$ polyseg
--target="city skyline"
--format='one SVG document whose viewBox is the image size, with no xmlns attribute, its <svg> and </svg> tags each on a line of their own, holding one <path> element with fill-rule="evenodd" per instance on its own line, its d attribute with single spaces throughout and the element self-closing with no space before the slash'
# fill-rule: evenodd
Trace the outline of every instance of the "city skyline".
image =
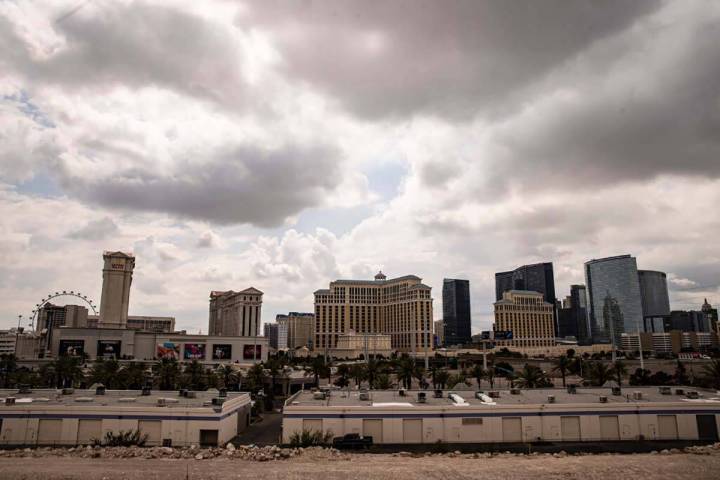
<svg viewBox="0 0 720 480">
<path fill-rule="evenodd" d="M 672 309 L 699 309 L 705 299 L 720 304 L 717 206 L 720 202 L 717 82 L 720 6 L 715 2 L 604 2 L 601 15 L 589 2 L 543 5 L 472 1 L 455 10 L 432 1 L 417 9 L 393 2 L 278 7 L 269 2 L 85 2 L 60 0 L 49 5 L 5 2 L 0 7 L 0 154 L 0 327 L 11 328 L 51 291 L 77 290 L 101 303 L 100 251 L 132 252 L 137 258 L 129 315 L 174 316 L 178 329 L 207 331 L 208 292 L 256 288 L 264 293 L 261 324 L 281 313 L 312 310 L 314 290 L 337 278 L 370 279 L 380 269 L 392 277 L 415 273 L 434 289 L 434 319 L 440 319 L 442 278 L 469 279 L 473 333 L 489 329 L 493 319 L 494 274 L 519 265 L 553 262 L 556 297 L 565 298 L 573 284 L 584 284 L 584 262 L 630 252 L 644 269 L 666 271 Z"/>
</svg>

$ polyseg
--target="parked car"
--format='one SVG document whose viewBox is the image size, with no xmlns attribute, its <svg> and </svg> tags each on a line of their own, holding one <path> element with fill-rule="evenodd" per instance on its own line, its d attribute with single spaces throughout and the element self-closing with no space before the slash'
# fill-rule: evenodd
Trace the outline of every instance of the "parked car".
<svg viewBox="0 0 720 480">
<path fill-rule="evenodd" d="M 373 444 L 373 440 L 372 436 L 362 436 L 357 433 L 350 433 L 340 437 L 335 437 L 333 440 L 333 447 L 339 449 L 350 449 L 369 448 Z"/>
</svg>

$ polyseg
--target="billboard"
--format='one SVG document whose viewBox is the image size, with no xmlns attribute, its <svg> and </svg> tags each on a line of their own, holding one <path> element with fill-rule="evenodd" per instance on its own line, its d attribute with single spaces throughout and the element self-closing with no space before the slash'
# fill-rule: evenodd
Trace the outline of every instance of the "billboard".
<svg viewBox="0 0 720 480">
<path fill-rule="evenodd" d="M 180 356 L 180 345 L 173 342 L 166 342 L 157 345 L 157 357 L 160 359 L 172 359 L 179 360 Z"/>
<path fill-rule="evenodd" d="M 212 348 L 212 360 L 230 360 L 232 357 L 232 345 L 228 344 L 214 344 Z"/>
<path fill-rule="evenodd" d="M 187 360 L 201 360 L 205 359 L 205 349 L 206 345 L 197 343 L 184 343 L 184 354 L 183 358 Z"/>
<path fill-rule="evenodd" d="M 255 358 L 259 360 L 261 359 L 261 345 L 243 345 L 243 360 L 252 360 Z"/>
<path fill-rule="evenodd" d="M 112 358 L 116 359 L 120 358 L 121 352 L 121 341 L 111 340 L 99 340 L 97 343 L 97 358 L 104 358 L 108 359 Z"/>
<path fill-rule="evenodd" d="M 513 338 L 513 332 L 511 331 L 494 331 L 494 339 L 497 340 L 512 340 Z"/>
<path fill-rule="evenodd" d="M 59 347 L 59 355 L 64 357 L 64 355 L 76 357 L 82 357 L 84 353 L 84 340 L 60 340 Z"/>
</svg>

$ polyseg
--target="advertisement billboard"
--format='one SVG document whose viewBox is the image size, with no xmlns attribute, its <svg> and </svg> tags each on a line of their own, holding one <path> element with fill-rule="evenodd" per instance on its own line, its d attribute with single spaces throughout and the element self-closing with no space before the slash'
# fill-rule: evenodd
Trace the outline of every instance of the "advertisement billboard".
<svg viewBox="0 0 720 480">
<path fill-rule="evenodd" d="M 513 332 L 511 331 L 494 331 L 494 339 L 497 340 L 512 340 L 513 338 Z"/>
<path fill-rule="evenodd" d="M 206 345 L 197 343 L 185 343 L 184 346 L 184 354 L 183 358 L 186 360 L 201 360 L 205 359 L 205 349 Z"/>
<path fill-rule="evenodd" d="M 230 360 L 232 357 L 232 345 L 228 344 L 214 344 L 212 348 L 212 360 Z"/>
<path fill-rule="evenodd" d="M 180 356 L 180 345 L 172 342 L 166 342 L 157 345 L 157 357 L 160 359 L 172 359 L 179 360 Z"/>
<path fill-rule="evenodd" d="M 66 355 L 76 357 L 82 357 L 84 353 L 84 340 L 60 340 L 59 347 L 59 355 L 62 356 Z"/>
<path fill-rule="evenodd" d="M 251 360 L 255 359 L 260 360 L 261 358 L 261 345 L 244 345 L 243 352 L 243 360 Z"/>
<path fill-rule="evenodd" d="M 109 340 L 99 340 L 97 343 L 97 358 L 104 358 L 108 359 L 112 358 L 116 359 L 120 358 L 121 353 L 121 341 Z"/>
</svg>

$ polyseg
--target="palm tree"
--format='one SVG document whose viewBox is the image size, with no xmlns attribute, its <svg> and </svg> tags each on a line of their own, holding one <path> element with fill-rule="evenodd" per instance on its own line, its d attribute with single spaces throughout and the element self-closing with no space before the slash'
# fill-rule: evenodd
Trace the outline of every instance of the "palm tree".
<svg viewBox="0 0 720 480">
<path fill-rule="evenodd" d="M 486 370 L 483 370 L 483 378 L 487 379 L 490 385 L 490 389 L 494 389 L 495 368 L 492 366 Z"/>
<path fill-rule="evenodd" d="M 412 379 L 415 373 L 416 369 L 415 361 L 408 357 L 404 357 L 398 361 L 397 368 L 397 375 L 398 381 L 402 382 L 405 388 L 410 389 L 412 386 Z"/>
<path fill-rule="evenodd" d="M 427 387 L 427 382 L 425 378 L 425 370 L 424 368 L 420 366 L 416 366 L 413 376 L 418 382 L 419 388 L 422 389 L 426 389 Z"/>
<path fill-rule="evenodd" d="M 712 384 L 714 389 L 720 389 L 720 360 L 716 358 L 712 360 L 709 364 L 703 366 L 703 370 L 704 376 L 709 383 Z"/>
<path fill-rule="evenodd" d="M 637 368 L 635 372 L 631 375 L 629 381 L 631 385 L 647 385 L 651 384 L 651 374 L 650 370 L 646 369 Z"/>
<path fill-rule="evenodd" d="M 534 365 L 526 364 L 525 365 L 522 370 L 517 373 L 517 383 L 521 386 L 527 388 L 535 388 L 548 386 L 549 382 L 546 375 L 542 370 L 542 369 Z"/>
<path fill-rule="evenodd" d="M 270 381 L 270 386 L 268 396 L 270 399 L 274 399 L 276 379 L 283 369 L 282 361 L 281 361 L 276 358 L 271 358 L 265 363 L 264 367 L 269 371 Z"/>
<path fill-rule="evenodd" d="M 360 385 L 367 375 L 365 365 L 361 363 L 353 364 L 350 370 L 351 375 L 355 382 L 356 386 L 360 387 Z"/>
<path fill-rule="evenodd" d="M 81 366 L 82 359 L 79 357 L 62 355 L 54 363 L 54 369 L 59 387 L 72 387 L 83 378 L 83 372 Z"/>
<path fill-rule="evenodd" d="M 588 370 L 587 375 L 589 378 L 592 385 L 597 386 L 601 386 L 610 380 L 614 379 L 614 373 L 611 367 L 608 367 L 604 362 L 600 361 L 596 361 L 589 364 L 587 370 Z"/>
<path fill-rule="evenodd" d="M 325 363 L 324 357 L 320 356 L 315 356 L 312 360 L 309 366 L 306 367 L 305 374 L 313 376 L 315 385 L 319 387 L 319 378 L 329 375 L 330 368 Z"/>
<path fill-rule="evenodd" d="M 249 389 L 256 394 L 263 387 L 267 376 L 263 365 L 259 364 L 255 364 L 247 371 L 246 377 Z"/>
<path fill-rule="evenodd" d="M 191 363 L 186 365 L 184 371 L 184 381 L 192 390 L 204 390 L 206 387 L 205 373 L 202 365 L 197 360 L 193 360 Z"/>
<path fill-rule="evenodd" d="M 346 364 L 342 364 L 338 366 L 337 377 L 334 383 L 337 386 L 342 388 L 347 387 L 350 383 L 351 368 Z"/>
<path fill-rule="evenodd" d="M 140 389 L 145 385 L 148 375 L 146 369 L 141 363 L 131 362 L 119 368 L 118 377 L 118 387 L 124 389 Z M 151 379 L 151 374 L 148 379 Z"/>
<path fill-rule="evenodd" d="M 17 370 L 17 360 L 15 354 L 2 354 L 0 357 L 0 376 L 2 379 L 2 388 L 6 388 L 8 385 L 8 381 L 11 374 Z"/>
<path fill-rule="evenodd" d="M 439 387 L 444 390 L 448 382 L 450 375 L 448 371 L 444 369 L 440 369 L 435 376 L 434 385 L 434 389 Z"/>
<path fill-rule="evenodd" d="M 91 368 L 89 376 L 89 383 L 98 383 L 102 384 L 109 389 L 117 388 L 119 385 L 119 378 L 120 364 L 115 358 L 107 360 L 98 359 Z"/>
<path fill-rule="evenodd" d="M 481 382 L 484 377 L 485 370 L 483 369 L 481 364 L 480 363 L 476 363 L 473 367 L 470 373 L 472 377 L 476 380 L 478 389 L 482 388 L 481 387 Z"/>
<path fill-rule="evenodd" d="M 553 371 L 556 371 L 560 373 L 562 379 L 562 383 L 563 387 L 566 387 L 566 377 L 569 370 L 571 364 L 571 360 L 565 355 L 562 355 L 556 359 L 554 363 Z"/>
<path fill-rule="evenodd" d="M 382 365 L 379 360 L 373 359 L 369 360 L 365 367 L 366 369 L 367 379 L 369 384 L 371 388 L 375 388 L 376 380 L 378 376 L 382 373 L 381 371 Z"/>
<path fill-rule="evenodd" d="M 223 388 L 228 389 L 232 387 L 237 387 L 241 376 L 240 372 L 234 369 L 231 365 L 227 364 L 221 364 L 216 368 L 216 373 L 220 380 Z"/>
<path fill-rule="evenodd" d="M 372 387 L 379 390 L 386 390 L 391 387 L 390 376 L 386 373 L 378 373 L 376 377 L 374 377 L 374 383 L 371 384 Z"/>
<path fill-rule="evenodd" d="M 614 375 L 619 387 L 623 386 L 622 385 L 622 381 L 623 377 L 627 375 L 627 368 L 624 363 L 620 360 L 616 360 L 612 367 L 612 371 Z"/>
<path fill-rule="evenodd" d="M 689 379 L 687 375 L 687 370 L 684 364 L 678 359 L 674 375 L 675 383 L 679 385 L 685 385 L 689 383 Z"/>
<path fill-rule="evenodd" d="M 158 388 L 161 390 L 174 390 L 177 386 L 180 373 L 180 367 L 178 361 L 174 358 L 162 358 L 159 363 L 155 365 L 156 378 L 158 379 Z"/>
</svg>

